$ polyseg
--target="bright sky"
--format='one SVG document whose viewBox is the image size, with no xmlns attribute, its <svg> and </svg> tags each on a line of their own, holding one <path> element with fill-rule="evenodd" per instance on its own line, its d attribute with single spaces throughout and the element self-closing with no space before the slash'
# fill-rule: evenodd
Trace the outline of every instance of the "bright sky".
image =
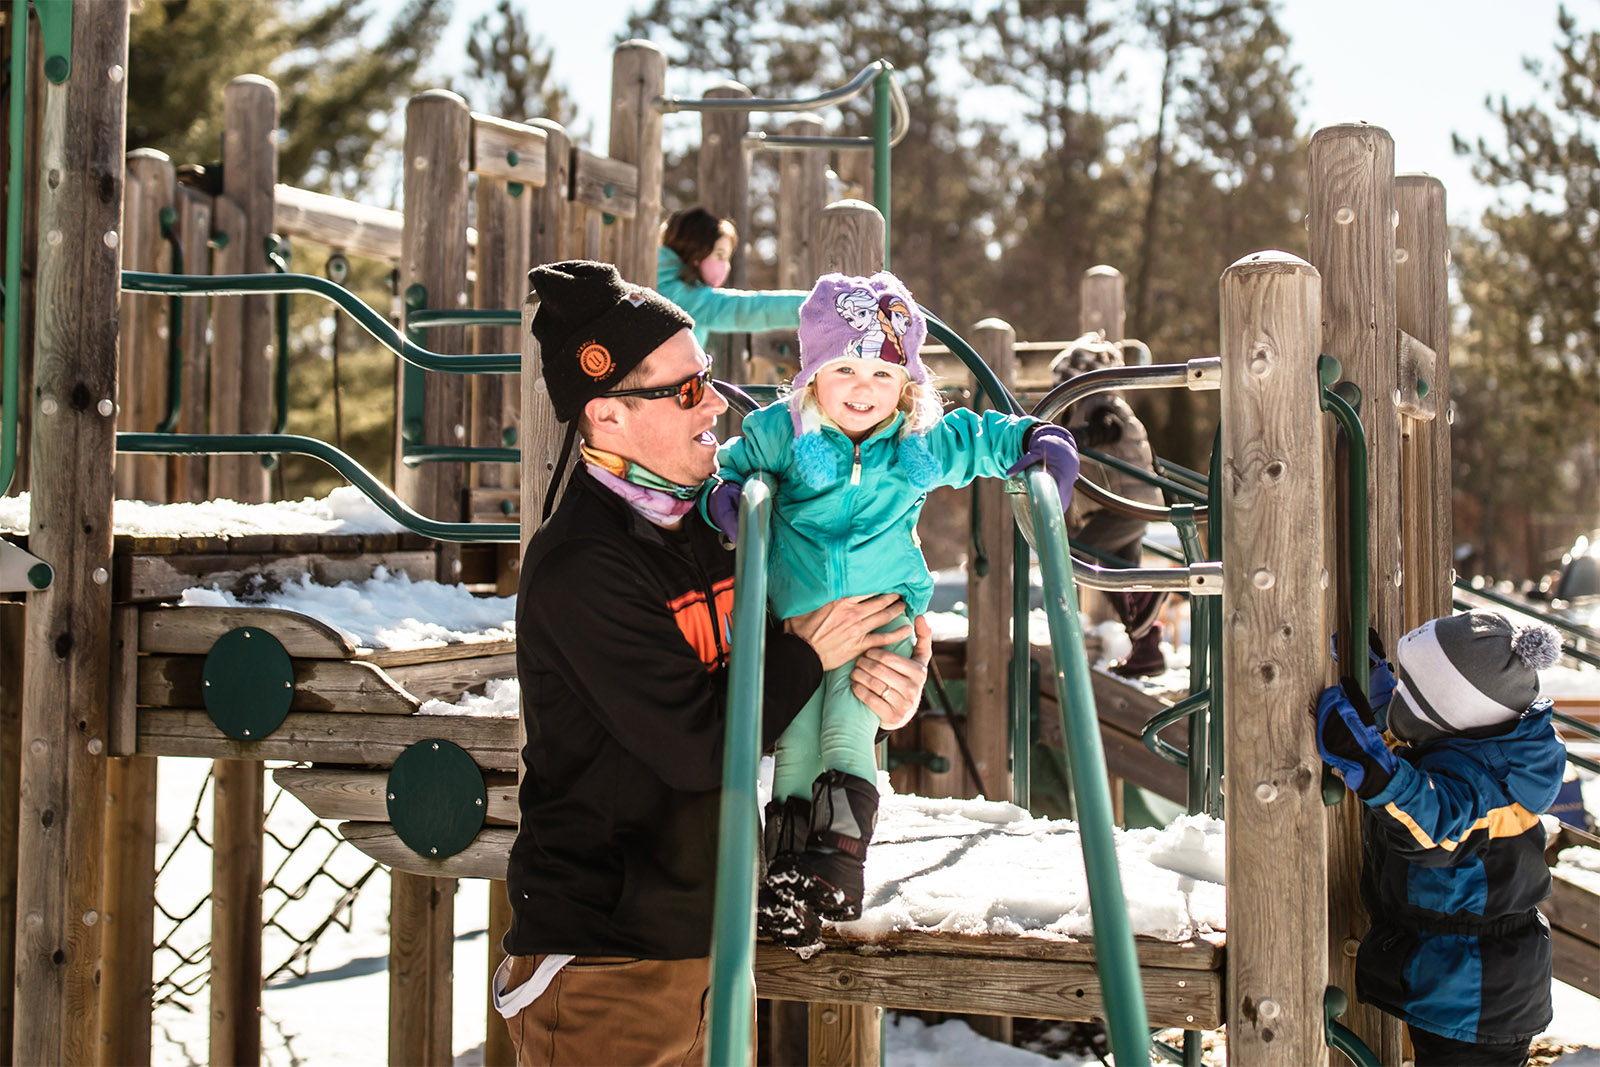
<svg viewBox="0 0 1600 1067">
<path fill-rule="evenodd" d="M 1308 129 L 1357 118 L 1384 126 L 1395 139 L 1397 171 L 1429 171 L 1445 182 L 1452 221 L 1470 222 L 1493 201 L 1491 192 L 1475 186 L 1467 162 L 1451 152 L 1452 131 L 1473 142 L 1481 135 L 1497 143 L 1497 127 L 1484 106 L 1485 96 L 1507 96 L 1515 106 L 1534 100 L 1538 83 L 1522 69 L 1524 55 L 1547 61 L 1553 54 L 1558 0 L 1405 0 L 1282 0 L 1280 15 L 1303 73 L 1301 121 Z M 631 10 L 643 6 L 642 0 L 584 0 L 580 4 L 537 0 L 534 26 L 555 49 L 554 76 L 575 95 L 584 120 L 595 125 L 595 144 L 605 145 L 612 43 Z M 477 16 L 492 9 L 494 0 L 458 0 L 456 17 L 439 55 L 462 56 L 468 24 Z M 699 96 L 707 79 L 669 73 L 668 92 Z M 1568 7 L 1582 16 L 1583 0 L 1574 0 Z"/>
</svg>

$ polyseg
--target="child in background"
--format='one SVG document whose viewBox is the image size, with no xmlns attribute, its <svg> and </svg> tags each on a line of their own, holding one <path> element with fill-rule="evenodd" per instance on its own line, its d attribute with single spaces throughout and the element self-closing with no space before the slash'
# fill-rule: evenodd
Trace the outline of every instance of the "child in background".
<svg viewBox="0 0 1600 1067">
<path fill-rule="evenodd" d="M 1373 923 L 1357 955 L 1356 981 L 1359 998 L 1407 1022 L 1418 1065 L 1522 1065 L 1528 1061 L 1529 1043 L 1551 1020 L 1552 945 L 1548 923 L 1535 907 L 1550 894 L 1551 879 L 1543 854 L 1547 836 L 1538 817 L 1556 798 L 1567 757 L 1551 723 L 1552 701 L 1540 698 L 1537 673 L 1560 658 L 1560 637 L 1546 624 L 1515 627 L 1498 613 L 1479 611 L 1428 621 L 1402 638 L 1396 651 L 1397 680 L 1375 646 L 1371 708 L 1349 679 L 1322 692 L 1316 712 L 1318 750 L 1364 803 L 1362 897 Z"/>
<path fill-rule="evenodd" d="M 693 333 L 704 349 L 712 333 L 749 333 L 795 328 L 805 290 L 748 290 L 725 288 L 738 238 L 732 222 L 697 206 L 673 213 L 662 227 L 655 289 L 694 318 Z"/>
<path fill-rule="evenodd" d="M 964 486 L 977 476 L 1003 477 L 1042 462 L 1056 481 L 1065 507 L 1078 469 L 1076 448 L 1068 431 L 1033 419 L 961 409 L 945 414 L 918 354 L 927 322 L 901 281 L 887 272 L 863 278 L 833 273 L 819 279 L 800 310 L 801 368 L 790 396 L 745 417 L 742 436 L 722 446 L 718 484 L 706 496 L 706 514 L 731 540 L 736 538 L 738 502 L 744 481 L 762 471 L 775 479 L 769 574 L 769 602 L 780 618 L 790 619 L 840 597 L 895 594 L 907 613 L 884 629 L 901 629 L 927 608 L 933 584 L 914 531 L 926 494 L 937 485 Z M 864 886 L 863 863 L 879 806 L 874 748 L 878 718 L 864 702 L 882 695 L 853 691 L 848 664 L 826 674 L 823 684 L 777 742 L 772 799 L 766 810 L 765 849 L 769 868 L 758 898 L 758 926 L 767 936 L 794 945 L 814 943 L 821 919 L 844 920 L 859 917 Z"/>
</svg>

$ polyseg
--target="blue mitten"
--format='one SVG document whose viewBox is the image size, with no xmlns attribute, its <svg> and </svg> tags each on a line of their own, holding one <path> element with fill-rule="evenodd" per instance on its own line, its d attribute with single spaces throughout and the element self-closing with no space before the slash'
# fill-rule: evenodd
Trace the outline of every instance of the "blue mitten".
<svg viewBox="0 0 1600 1067">
<path fill-rule="evenodd" d="M 1024 454 L 1006 471 L 1009 477 L 1037 464 L 1043 464 L 1045 471 L 1056 481 L 1063 511 L 1070 505 L 1073 494 L 1073 486 L 1079 470 L 1079 458 L 1075 442 L 1070 432 L 1061 427 L 1045 423 L 1036 423 L 1027 433 Z"/>
<path fill-rule="evenodd" d="M 1369 628 L 1369 701 L 1378 730 L 1386 729 L 1386 710 L 1396 687 L 1396 680 L 1385 654 L 1384 646 L 1375 629 Z"/>
<path fill-rule="evenodd" d="M 1398 767 L 1397 761 L 1370 720 L 1373 715 L 1351 679 L 1345 678 L 1339 686 L 1326 687 L 1319 699 L 1316 712 L 1316 738 L 1320 755 L 1364 801 L 1372 797 L 1386 787 Z"/>
<path fill-rule="evenodd" d="M 730 482 L 719 482 L 709 491 L 706 502 L 706 513 L 711 522 L 722 534 L 730 544 L 737 542 L 739 505 L 742 494 L 742 485 Z"/>
</svg>

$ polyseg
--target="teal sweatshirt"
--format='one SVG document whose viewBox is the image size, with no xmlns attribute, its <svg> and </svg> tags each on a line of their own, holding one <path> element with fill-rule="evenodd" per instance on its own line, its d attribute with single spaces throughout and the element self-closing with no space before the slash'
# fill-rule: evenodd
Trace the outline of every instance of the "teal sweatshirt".
<svg viewBox="0 0 1600 1067">
<path fill-rule="evenodd" d="M 659 246 L 656 290 L 690 315 L 695 320 L 694 334 L 701 346 L 705 346 L 711 333 L 742 333 L 797 328 L 799 320 L 799 309 L 808 292 L 799 290 L 771 290 L 759 291 L 711 287 L 698 280 L 692 284 L 682 281 L 679 274 L 683 264 L 677 253 L 665 246 Z"/>
<path fill-rule="evenodd" d="M 926 433 L 903 436 L 898 432 L 905 416 L 899 413 L 857 446 L 829 423 L 797 439 L 787 399 L 748 414 L 743 423 L 743 435 L 724 444 L 719 452 L 719 478 L 741 485 L 758 471 L 773 474 L 776 482 L 769 559 L 769 601 L 780 619 L 802 614 L 843 596 L 897 593 L 913 615 L 925 612 L 934 586 L 914 533 L 928 491 L 938 485 L 963 487 L 979 476 L 1002 477 L 1024 452 L 1026 432 L 1039 420 L 960 408 L 948 413 Z"/>
</svg>

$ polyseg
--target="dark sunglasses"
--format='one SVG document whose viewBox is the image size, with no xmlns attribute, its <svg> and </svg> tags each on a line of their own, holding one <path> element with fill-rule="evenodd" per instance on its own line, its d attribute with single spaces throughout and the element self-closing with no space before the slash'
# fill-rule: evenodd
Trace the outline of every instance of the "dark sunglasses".
<svg viewBox="0 0 1600 1067">
<path fill-rule="evenodd" d="M 708 368 L 676 384 L 650 388 L 611 391 L 601 395 L 609 398 L 624 397 L 636 397 L 646 399 L 655 399 L 676 397 L 681 408 L 686 410 L 696 407 L 703 399 L 707 388 L 711 381 L 712 371 Z"/>
</svg>

